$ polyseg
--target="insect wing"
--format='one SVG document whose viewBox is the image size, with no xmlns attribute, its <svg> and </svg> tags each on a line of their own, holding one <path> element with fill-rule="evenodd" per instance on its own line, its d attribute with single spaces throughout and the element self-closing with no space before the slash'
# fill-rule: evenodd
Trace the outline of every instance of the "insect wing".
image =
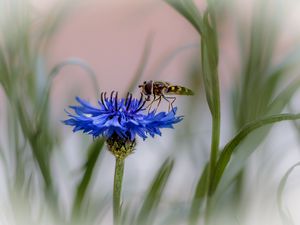
<svg viewBox="0 0 300 225">
<path fill-rule="evenodd" d="M 155 81 L 153 84 L 153 91 L 154 95 L 155 95 L 159 96 L 164 94 L 168 88 L 169 84 L 170 83 L 159 81 Z"/>
</svg>

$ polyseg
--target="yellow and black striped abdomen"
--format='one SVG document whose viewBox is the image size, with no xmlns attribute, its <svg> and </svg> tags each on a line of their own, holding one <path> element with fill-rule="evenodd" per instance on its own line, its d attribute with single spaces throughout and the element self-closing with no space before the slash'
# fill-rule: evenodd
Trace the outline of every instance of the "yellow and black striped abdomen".
<svg viewBox="0 0 300 225">
<path fill-rule="evenodd" d="M 168 94 L 171 95 L 194 95 L 193 91 L 185 87 L 176 85 L 171 85 L 173 86 L 170 86 L 166 89 L 165 94 L 168 95 Z"/>
</svg>

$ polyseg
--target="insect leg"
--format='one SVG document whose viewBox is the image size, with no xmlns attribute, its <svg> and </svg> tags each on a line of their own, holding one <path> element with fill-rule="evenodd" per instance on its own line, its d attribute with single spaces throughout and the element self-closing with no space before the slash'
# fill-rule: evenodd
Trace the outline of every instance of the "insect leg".
<svg viewBox="0 0 300 225">
<path fill-rule="evenodd" d="M 174 101 L 175 103 L 176 97 L 167 96 L 169 97 L 167 97 L 163 95 L 162 97 L 169 103 L 168 110 L 169 111 L 170 111 L 170 107 L 171 107 L 174 114 L 175 114 L 174 108 L 173 105 Z"/>
<path fill-rule="evenodd" d="M 156 108 L 155 111 L 157 110 L 161 102 L 162 96 L 164 95 L 162 95 L 158 97 L 158 103 Z"/>
<path fill-rule="evenodd" d="M 148 110 L 149 113 L 154 102 L 159 100 L 159 96 L 158 99 L 156 95 L 154 95 L 154 97 L 152 101 L 150 103 L 146 108 L 150 108 Z"/>
</svg>

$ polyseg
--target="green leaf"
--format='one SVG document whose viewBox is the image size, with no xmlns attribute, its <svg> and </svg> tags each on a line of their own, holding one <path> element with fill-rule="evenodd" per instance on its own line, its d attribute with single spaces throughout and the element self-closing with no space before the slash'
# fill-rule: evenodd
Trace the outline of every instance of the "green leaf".
<svg viewBox="0 0 300 225">
<path fill-rule="evenodd" d="M 65 60 L 56 65 L 51 71 L 49 75 L 50 82 L 54 77 L 56 77 L 61 70 L 62 69 L 66 66 L 70 65 L 74 65 L 78 66 L 85 71 L 90 78 L 94 87 L 95 90 L 98 90 L 97 81 L 97 75 L 89 64 L 83 60 L 78 58 L 72 58 Z"/>
<path fill-rule="evenodd" d="M 130 212 L 130 206 L 128 203 L 125 207 L 122 203 L 122 209 L 120 219 L 121 222 L 122 220 L 122 225 L 125 225 L 129 224 L 128 220 L 129 222 Z"/>
<path fill-rule="evenodd" d="M 221 192 L 229 185 L 236 176 L 239 171 L 243 168 L 247 159 L 266 137 L 269 132 L 271 127 L 265 127 L 251 133 L 243 143 L 236 148 L 235 152 L 235 156 L 232 160 L 232 163 L 229 164 L 224 174 L 219 188 Z M 270 115 L 279 114 L 284 109 L 295 93 L 300 87 L 300 80 L 295 80 L 279 93 L 272 101 L 267 103 L 265 115 Z"/>
<path fill-rule="evenodd" d="M 300 166 L 300 162 L 299 162 L 295 164 L 285 173 L 285 174 L 280 181 L 280 183 L 277 192 L 277 202 L 278 208 L 282 221 L 284 225 L 292 225 L 294 224 L 292 219 L 291 216 L 286 214 L 282 203 L 283 199 L 283 194 L 288 178 L 294 169 L 298 166 Z"/>
<path fill-rule="evenodd" d="M 200 34 L 202 34 L 203 28 L 203 23 L 200 12 L 198 10 L 196 6 L 192 0 L 164 0 L 175 9 L 184 17 L 190 22 L 199 33 Z"/>
<path fill-rule="evenodd" d="M 278 37 L 280 23 L 273 15 L 279 15 L 280 8 L 277 1 L 271 6 L 268 1 L 257 1 L 254 5 L 255 9 L 253 12 L 250 33 L 250 39 L 244 35 L 243 46 L 241 46 L 242 64 L 241 72 L 242 84 L 236 87 L 235 98 L 239 101 L 235 106 L 236 116 L 233 118 L 236 120 L 235 125 L 239 129 L 247 123 L 263 116 L 266 116 L 266 109 L 269 103 L 274 96 L 276 90 L 275 89 L 284 76 L 282 76 L 284 71 L 279 68 L 275 68 L 275 70 L 269 71 L 272 66 L 274 51 Z M 249 27 L 243 24 L 240 24 L 239 34 L 246 34 L 250 32 L 245 29 Z M 249 40 L 245 42 L 244 40 Z"/>
<path fill-rule="evenodd" d="M 278 114 L 280 115 L 275 115 L 271 116 L 261 119 L 259 119 L 249 123 L 242 128 L 233 139 L 226 144 L 218 159 L 212 182 L 210 188 L 210 195 L 212 195 L 215 191 L 224 172 L 230 160 L 232 155 L 236 148 L 250 133 L 259 128 L 270 124 L 282 121 L 291 120 L 295 120 L 300 119 L 300 114 Z"/>
<path fill-rule="evenodd" d="M 212 133 L 210 165 L 209 174 L 212 174 L 214 169 L 218 151 L 219 146 L 220 132 L 220 94 L 218 74 L 218 60 L 219 56 L 218 51 L 218 41 L 215 18 L 215 14 L 213 6 L 213 2 L 209 2 L 209 6 L 205 13 L 203 19 L 200 13 L 196 6 L 192 0 L 165 0 L 172 6 L 193 25 L 200 35 L 201 37 L 201 44 L 202 68 L 204 85 L 205 87 L 206 97 L 212 116 Z"/>
<path fill-rule="evenodd" d="M 298 79 L 290 83 L 284 90 L 279 93 L 276 97 L 270 104 L 268 108 L 269 113 L 276 112 L 274 113 L 282 111 L 283 109 L 291 99 L 292 97 L 295 93 L 300 87 L 300 80 Z"/>
<path fill-rule="evenodd" d="M 285 73 L 289 72 L 289 70 L 296 68 L 299 66 L 300 56 L 300 46 L 298 46 L 294 48 L 293 49 L 282 61 L 275 65 L 270 68 L 269 73 L 271 76 L 274 75 L 278 74 L 281 75 Z"/>
<path fill-rule="evenodd" d="M 10 167 L 9 162 L 4 151 L 3 147 L 0 144 L 0 159 L 1 163 L 3 166 L 3 171 L 4 175 L 3 179 L 5 180 L 4 185 L 5 183 L 8 188 L 10 184 L 10 178 L 6 175 L 8 175 L 10 171 Z"/>
<path fill-rule="evenodd" d="M 207 52 L 208 61 L 210 62 L 210 67 L 212 68 L 216 68 L 218 64 L 219 53 L 218 50 L 218 41 L 217 34 L 216 25 L 211 23 L 210 20 L 213 20 L 214 17 L 212 16 L 210 11 L 206 11 L 204 14 L 203 20 L 204 24 L 204 29 L 205 27 L 203 38 L 202 36 L 202 40 L 206 46 L 208 51 Z"/>
<path fill-rule="evenodd" d="M 28 113 L 25 109 L 24 103 L 18 99 L 15 103 L 16 110 L 23 134 L 28 140 L 30 144 L 34 158 L 37 162 L 42 176 L 45 183 L 45 187 L 46 191 L 50 195 L 54 194 L 54 190 L 52 178 L 51 173 L 50 164 L 49 151 L 51 147 L 51 140 L 44 139 L 46 134 L 44 129 L 43 132 L 35 131 L 32 124 Z"/>
<path fill-rule="evenodd" d="M 213 15 L 208 11 L 206 11 L 203 19 L 204 29 L 201 41 L 201 54 L 202 70 L 203 78 L 208 105 L 212 115 L 215 122 L 220 120 L 220 101 L 218 71 L 218 57 L 219 59 L 218 47 L 217 32 L 215 26 L 215 24 L 211 25 L 209 17 L 213 20 Z"/>
<path fill-rule="evenodd" d="M 75 197 L 74 196 L 73 210 L 72 214 L 74 218 L 74 216 L 78 216 L 77 213 L 79 213 L 82 204 L 84 199 L 93 174 L 96 163 L 103 148 L 105 141 L 105 140 L 101 138 L 97 138 L 89 147 L 88 152 L 88 156 L 87 160 L 85 164 L 85 171 L 83 176 L 77 187 Z"/>
<path fill-rule="evenodd" d="M 136 224 L 141 225 L 143 225 L 150 224 L 152 219 L 154 218 L 157 211 L 157 207 L 162 196 L 162 194 L 165 188 L 170 175 L 174 165 L 174 160 L 167 158 L 160 168 L 153 180 L 152 183 L 149 188 L 145 197 L 145 199 L 142 205 L 138 215 Z"/>
<path fill-rule="evenodd" d="M 122 209 L 120 221 L 122 221 L 122 225 L 133 225 L 136 218 L 135 219 L 136 213 L 136 207 L 132 207 L 132 204 L 131 206 L 129 202 L 126 206 L 123 206 L 123 203 L 122 205 Z"/>
<path fill-rule="evenodd" d="M 9 91 L 10 78 L 8 70 L 8 65 L 5 58 L 4 49 L 3 50 L 0 46 L 0 84 L 2 85 L 5 92 L 8 97 L 9 95 L 8 91 Z"/>
<path fill-rule="evenodd" d="M 198 181 L 192 201 L 189 218 L 189 224 L 192 225 L 196 225 L 198 221 L 199 216 L 199 212 L 203 203 L 204 203 L 205 196 L 207 192 L 208 182 L 208 164 L 207 164 L 204 169 Z"/>
<path fill-rule="evenodd" d="M 91 82 L 96 93 L 99 89 L 98 83 L 97 80 L 97 75 L 89 64 L 83 60 L 76 58 L 71 58 L 61 62 L 54 67 L 52 69 L 49 74 L 47 83 L 43 93 L 40 101 L 38 110 L 37 110 L 35 118 L 36 118 L 38 124 L 43 120 L 43 116 L 46 115 L 45 111 L 47 110 L 47 106 L 49 101 L 49 94 L 51 90 L 52 81 L 59 73 L 65 66 L 74 65 L 78 66 L 86 72 L 87 76 L 89 76 Z"/>
<path fill-rule="evenodd" d="M 219 151 L 220 135 L 220 124 L 221 120 L 220 101 L 220 91 L 218 73 L 218 60 L 219 56 L 218 49 L 218 42 L 216 26 L 214 13 L 211 9 L 207 9 L 204 15 L 204 33 L 202 36 L 201 41 L 202 71 L 204 84 L 206 95 L 207 100 L 212 117 L 212 128 L 211 143 L 210 158 L 208 166 L 207 190 L 206 194 L 209 195 L 209 187 L 212 185 L 215 172 L 218 155 Z M 206 222 L 210 220 L 211 210 L 211 198 L 208 197 L 207 200 L 205 218 Z"/>
</svg>

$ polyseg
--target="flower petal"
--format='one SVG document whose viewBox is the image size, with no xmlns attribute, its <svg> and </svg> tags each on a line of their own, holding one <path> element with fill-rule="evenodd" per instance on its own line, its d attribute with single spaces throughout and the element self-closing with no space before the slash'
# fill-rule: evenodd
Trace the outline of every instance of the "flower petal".
<svg viewBox="0 0 300 225">
<path fill-rule="evenodd" d="M 111 93 L 111 98 L 104 97 L 102 101 L 98 101 L 100 108 L 97 108 L 93 106 L 88 102 L 78 97 L 75 98 L 80 105 L 69 107 L 74 110 L 73 114 L 67 111 L 66 112 L 69 119 L 63 121 L 65 125 L 73 126 L 73 132 L 81 131 L 80 130 L 93 136 L 94 137 L 103 136 L 108 138 L 115 134 L 123 138 L 128 138 L 133 141 L 138 136 L 145 140 L 149 136 L 153 137 L 156 135 L 161 135 L 161 128 L 173 128 L 173 124 L 180 122 L 183 118 L 182 116 L 176 117 L 177 108 L 175 107 L 171 112 L 157 112 L 154 110 L 150 112 L 141 107 L 141 103 L 140 99 L 132 98 L 130 104 L 125 104 L 126 99 L 119 99 Z"/>
</svg>

